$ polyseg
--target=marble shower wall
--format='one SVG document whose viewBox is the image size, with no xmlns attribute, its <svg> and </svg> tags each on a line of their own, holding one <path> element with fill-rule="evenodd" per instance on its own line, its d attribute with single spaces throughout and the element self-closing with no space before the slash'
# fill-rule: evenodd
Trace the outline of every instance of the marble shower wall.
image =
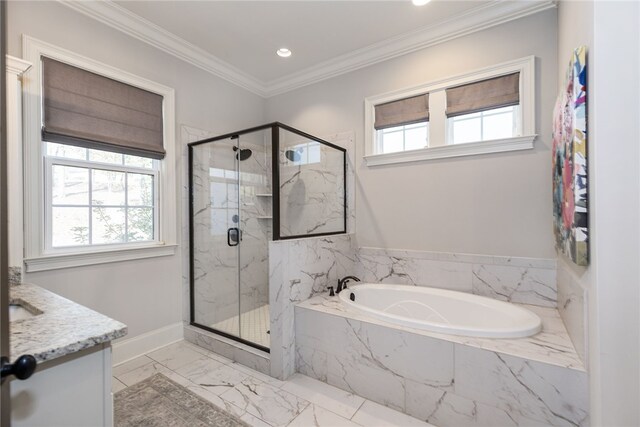
<svg viewBox="0 0 640 427">
<path fill-rule="evenodd" d="M 259 132 L 242 136 L 240 142 L 241 148 L 252 150 L 252 156 L 241 162 L 239 176 L 235 169 L 236 155 L 230 142 L 224 141 L 204 145 L 194 148 L 193 180 L 194 184 L 194 314 L 197 322 L 209 326 L 268 303 L 268 241 L 271 237 L 271 221 L 265 217 L 271 215 L 271 198 L 263 195 L 271 193 L 270 154 L 270 132 Z M 227 229 L 233 225 L 242 229 L 242 241 L 240 247 L 229 247 L 227 243 Z M 205 132 L 183 127 L 183 138 L 198 140 L 206 137 Z M 188 270 L 184 276 L 188 293 Z M 233 217 L 239 213 L 240 224 L 236 223 Z M 188 252 L 184 263 L 188 266 Z M 234 334 L 238 331 L 226 331 Z"/>
<path fill-rule="evenodd" d="M 484 426 L 588 426 L 588 378 L 584 370 L 550 364 L 423 335 L 378 324 L 298 306 L 296 310 L 296 337 L 297 369 L 302 373 L 441 427 Z"/>
<path fill-rule="evenodd" d="M 280 185 L 280 235 L 284 237 L 345 231 L 345 194 L 344 152 L 282 129 L 280 133 L 279 159 Z"/>
<path fill-rule="evenodd" d="M 351 234 L 289 240 L 272 241 L 269 245 L 270 315 L 271 331 L 271 375 L 284 380 L 295 372 L 295 338 L 294 309 L 295 305 L 327 290 L 328 286 L 336 286 L 338 279 L 350 274 L 354 271 L 357 260 Z"/>
<path fill-rule="evenodd" d="M 189 219 L 188 173 L 188 149 L 187 144 L 214 136 L 218 133 L 212 131 L 200 129 L 182 124 L 180 128 L 181 132 L 181 164 L 179 170 L 182 170 L 182 176 L 180 192 L 181 198 L 181 252 L 182 258 L 183 322 L 189 323 L 191 310 L 190 305 L 190 290 L 189 249 Z"/>
<path fill-rule="evenodd" d="M 436 287 L 461 291 L 485 296 L 500 300 L 549 307 L 556 307 L 557 296 L 556 285 L 556 260 L 542 259 L 416 251 L 370 248 L 360 248 L 358 252 L 358 261 L 355 272 L 364 282 L 399 284 Z"/>
</svg>

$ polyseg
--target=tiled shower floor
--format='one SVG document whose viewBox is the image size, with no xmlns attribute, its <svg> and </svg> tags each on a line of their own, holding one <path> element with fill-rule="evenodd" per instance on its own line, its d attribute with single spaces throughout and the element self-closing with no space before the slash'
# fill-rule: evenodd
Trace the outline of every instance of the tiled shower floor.
<svg viewBox="0 0 640 427">
<path fill-rule="evenodd" d="M 240 337 L 244 339 L 268 348 L 270 347 L 270 335 L 268 334 L 270 322 L 269 315 L 269 305 L 266 304 L 253 310 L 252 310 L 211 325 L 214 329 L 236 335 L 240 332 Z"/>
</svg>

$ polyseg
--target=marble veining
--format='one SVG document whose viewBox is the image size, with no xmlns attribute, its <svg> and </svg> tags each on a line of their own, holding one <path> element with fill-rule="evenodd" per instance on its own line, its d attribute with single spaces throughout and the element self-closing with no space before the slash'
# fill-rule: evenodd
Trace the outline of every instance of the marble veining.
<svg viewBox="0 0 640 427">
<path fill-rule="evenodd" d="M 296 305 L 296 367 L 302 373 L 438 426 L 509 426 L 532 425 L 575 426 L 586 425 L 588 421 L 587 376 L 573 348 L 556 310 L 537 306 L 525 306 L 543 317 L 543 332 L 533 337 L 522 339 L 479 339 L 432 333 L 389 324 L 350 312 L 334 297 L 320 295 Z"/>
<path fill-rule="evenodd" d="M 345 157 L 342 151 L 281 129 L 279 142 L 280 204 L 280 236 L 303 236 L 311 234 L 345 231 L 345 188 L 346 190 L 344 163 Z M 294 153 L 294 157 L 288 158 L 286 152 Z"/>
<path fill-rule="evenodd" d="M 385 283 L 435 287 L 472 293 L 511 302 L 551 307 L 555 307 L 557 298 L 555 260 L 490 256 L 390 249 L 359 248 L 356 255 L 355 273 L 366 282 L 375 283 Z"/>
<path fill-rule="evenodd" d="M 587 350 L 587 310 L 587 291 L 582 287 L 580 278 L 564 260 L 560 260 L 558 264 L 558 278 L 557 282 L 558 290 L 558 309 L 573 343 L 582 360 L 586 362 Z"/>
<path fill-rule="evenodd" d="M 297 310 L 305 309 L 323 312 L 337 316 L 392 328 L 418 335 L 428 336 L 442 340 L 524 358 L 576 370 L 585 372 L 584 365 L 575 350 L 557 310 L 553 309 L 522 304 L 522 307 L 531 310 L 542 318 L 543 328 L 541 332 L 531 337 L 514 339 L 496 339 L 458 336 L 438 333 L 393 324 L 358 313 L 344 306 L 337 297 L 331 297 L 324 294 L 316 296 L 297 305 Z"/>
<path fill-rule="evenodd" d="M 351 235 L 336 235 L 314 238 L 296 239 L 270 242 L 269 275 L 271 342 L 271 375 L 283 380 L 295 372 L 295 342 L 294 305 L 326 291 L 328 286 L 336 286 L 338 279 L 352 273 L 356 261 Z"/>
<path fill-rule="evenodd" d="M 32 354 L 38 362 L 42 362 L 54 359 L 102 344 L 106 343 L 126 335 L 128 327 L 122 323 L 112 319 L 33 284 L 23 283 L 19 285 L 10 287 L 10 300 L 22 302 L 32 313 L 36 310 L 41 313 L 30 318 L 11 322 L 9 326 L 10 330 L 10 351 L 12 360 L 23 354 Z"/>
</svg>

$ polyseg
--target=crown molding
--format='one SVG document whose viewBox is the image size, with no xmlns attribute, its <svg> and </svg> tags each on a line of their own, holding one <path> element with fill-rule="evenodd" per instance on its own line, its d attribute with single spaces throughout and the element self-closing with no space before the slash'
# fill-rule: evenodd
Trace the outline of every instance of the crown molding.
<svg viewBox="0 0 640 427">
<path fill-rule="evenodd" d="M 264 82 L 221 60 L 213 55 L 149 21 L 110 1 L 87 1 L 57 0 L 62 4 L 72 9 L 174 56 L 194 66 L 202 69 L 218 77 L 263 97 L 267 96 Z"/>
<path fill-rule="evenodd" d="M 256 78 L 143 18 L 110 1 L 88 1 L 58 0 L 61 4 L 155 47 L 227 81 L 265 98 L 290 91 L 422 49 L 555 7 L 556 0 L 536 1 L 516 1 L 496 0 L 435 24 L 415 30 L 325 61 L 303 70 L 266 82 Z"/>
<path fill-rule="evenodd" d="M 305 69 L 268 82 L 267 89 L 268 96 L 273 96 L 369 66 L 476 32 L 549 9 L 556 7 L 556 1 L 513 1 L 495 0 L 491 2 L 430 26 L 421 28 L 348 53 Z"/>
</svg>

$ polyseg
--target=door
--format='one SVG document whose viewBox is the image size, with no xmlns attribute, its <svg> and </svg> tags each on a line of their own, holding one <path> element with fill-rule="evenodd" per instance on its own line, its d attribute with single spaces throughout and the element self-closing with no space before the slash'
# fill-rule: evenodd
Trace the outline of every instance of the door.
<svg viewBox="0 0 640 427">
<path fill-rule="evenodd" d="M 191 323 L 195 325 L 267 351 L 269 347 L 268 260 L 268 244 L 272 230 L 271 183 L 271 127 L 259 130 L 246 132 L 237 135 L 192 143 L 189 147 L 190 161 L 191 302 Z"/>
<path fill-rule="evenodd" d="M 236 337 L 240 337 L 239 310 L 239 250 L 242 236 L 239 207 L 239 179 L 238 170 L 239 162 L 237 138 L 225 139 L 190 147 L 192 168 L 191 172 L 192 188 L 191 194 L 192 260 L 192 322 L 225 335 Z"/>
</svg>

